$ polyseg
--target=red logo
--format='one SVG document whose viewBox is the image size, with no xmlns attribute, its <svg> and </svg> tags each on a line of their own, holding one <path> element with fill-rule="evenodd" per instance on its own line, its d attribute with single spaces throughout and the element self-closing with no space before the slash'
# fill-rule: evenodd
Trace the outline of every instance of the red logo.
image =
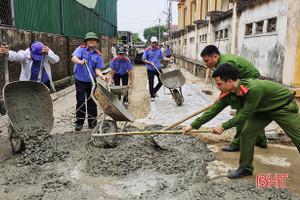
<svg viewBox="0 0 300 200">
<path fill-rule="evenodd" d="M 272 183 L 275 185 L 273 186 L 277 188 L 279 187 L 284 188 L 285 182 L 285 178 L 288 178 L 288 174 L 275 174 L 274 179 L 273 177 L 272 179 L 270 174 L 264 175 L 266 174 L 258 174 L 256 178 L 256 187 L 261 188 L 267 187 L 270 188 Z"/>
</svg>

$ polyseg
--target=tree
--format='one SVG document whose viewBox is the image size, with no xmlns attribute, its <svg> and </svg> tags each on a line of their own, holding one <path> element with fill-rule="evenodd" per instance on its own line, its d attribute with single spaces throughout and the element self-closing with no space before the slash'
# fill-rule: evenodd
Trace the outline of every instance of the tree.
<svg viewBox="0 0 300 200">
<path fill-rule="evenodd" d="M 132 36 L 134 42 L 140 42 L 141 41 L 139 37 L 138 33 L 133 33 Z"/>
<path fill-rule="evenodd" d="M 155 37 L 159 38 L 159 26 L 155 26 L 153 27 L 152 27 L 144 29 L 144 31 L 143 35 L 145 39 L 146 39 L 149 44 L 150 42 L 151 37 L 155 36 Z M 166 32 L 167 32 L 167 30 L 164 26 L 160 26 L 160 38 L 163 38 L 163 33 Z"/>
</svg>

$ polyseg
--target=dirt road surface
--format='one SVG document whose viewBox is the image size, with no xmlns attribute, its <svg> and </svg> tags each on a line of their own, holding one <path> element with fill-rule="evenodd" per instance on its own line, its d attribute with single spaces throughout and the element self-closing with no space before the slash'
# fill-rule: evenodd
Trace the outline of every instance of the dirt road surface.
<svg viewBox="0 0 300 200">
<path fill-rule="evenodd" d="M 113 199 L 244 199 L 299 199 L 300 173 L 298 169 L 300 161 L 299 154 L 294 146 L 275 144 L 270 144 L 267 149 L 256 148 L 254 162 L 255 169 L 253 176 L 236 181 L 232 181 L 226 178 L 228 172 L 237 168 L 239 152 L 225 153 L 220 151 L 221 147 L 228 144 L 234 133 L 234 129 L 229 130 L 221 136 L 205 133 L 194 136 L 172 135 L 158 135 L 155 140 L 165 149 L 154 148 L 148 136 L 119 136 L 116 141 L 117 145 L 115 148 L 97 148 L 92 154 L 86 151 L 85 144 L 90 138 L 91 131 L 86 124 L 81 132 L 74 132 L 75 93 L 73 86 L 66 90 L 52 96 L 54 100 L 54 112 L 55 122 L 51 134 L 54 138 L 50 141 L 46 133 L 35 131 L 26 134 L 29 146 L 23 154 L 12 154 L 5 124 L 9 123 L 6 116 L 1 116 L 0 127 L 0 148 L 0 199 L 11 200 L 24 199 L 28 200 L 69 199 Z M 147 76 L 145 67 L 137 64 L 134 68 L 134 84 L 130 89 L 128 110 L 136 121 L 128 124 L 123 131 L 159 130 L 212 103 L 219 93 L 214 87 L 205 83 L 200 79 L 183 70 L 182 70 L 188 82 L 183 86 L 183 93 L 185 100 L 182 106 L 178 107 L 169 95 L 164 94 L 163 88 L 158 92 L 159 97 L 154 102 L 150 102 L 147 86 Z M 289 175 L 285 180 L 285 186 L 280 188 L 257 188 L 255 184 L 256 176 L 261 173 L 274 175 L 280 173 Z M 204 126 L 211 127 L 231 117 L 228 109 L 213 121 Z M 212 90 L 212 96 L 205 95 L 202 90 Z M 118 128 L 122 127 L 125 122 L 118 122 Z M 43 145 L 39 144 L 36 140 L 44 140 Z"/>
</svg>

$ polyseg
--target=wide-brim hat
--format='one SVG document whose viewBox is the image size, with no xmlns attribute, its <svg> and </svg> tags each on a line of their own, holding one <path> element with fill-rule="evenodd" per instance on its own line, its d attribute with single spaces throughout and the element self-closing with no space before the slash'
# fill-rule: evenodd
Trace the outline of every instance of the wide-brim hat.
<svg viewBox="0 0 300 200">
<path fill-rule="evenodd" d="M 85 37 L 84 41 L 86 42 L 87 39 L 96 39 L 99 43 L 99 38 L 97 36 L 94 32 L 88 32 Z"/>
<path fill-rule="evenodd" d="M 41 61 L 42 57 L 42 49 L 44 45 L 43 43 L 39 42 L 35 42 L 30 46 L 30 50 L 32 58 L 37 61 Z"/>
</svg>

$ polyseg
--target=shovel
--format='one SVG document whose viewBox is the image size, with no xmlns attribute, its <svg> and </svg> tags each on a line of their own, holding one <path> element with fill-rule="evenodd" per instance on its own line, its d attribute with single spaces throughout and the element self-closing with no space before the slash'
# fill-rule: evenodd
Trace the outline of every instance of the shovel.
<svg viewBox="0 0 300 200">
<path fill-rule="evenodd" d="M 118 132 L 114 133 L 98 134 L 94 134 L 91 136 L 96 137 L 106 137 L 110 136 L 127 135 L 143 135 L 160 134 L 180 134 L 183 132 L 181 131 L 144 131 L 142 132 Z M 189 132 L 191 133 L 205 133 L 212 132 L 213 129 L 201 129 L 199 130 L 193 130 Z"/>
</svg>

